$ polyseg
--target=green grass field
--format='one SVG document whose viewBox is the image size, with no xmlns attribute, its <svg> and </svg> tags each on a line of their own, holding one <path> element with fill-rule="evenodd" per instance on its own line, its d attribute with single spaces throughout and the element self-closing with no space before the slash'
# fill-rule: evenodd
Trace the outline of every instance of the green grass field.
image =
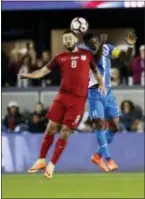
<svg viewBox="0 0 145 199">
<path fill-rule="evenodd" d="M 11 174 L 12 175 L 4 174 L 2 176 L 2 198 L 144 198 L 144 173 L 113 173 L 103 174 L 99 173 L 97 174 L 56 174 L 53 179 L 49 180 L 43 177 L 43 174 L 28 175 L 26 174 L 15 174 L 17 175 Z"/>
</svg>

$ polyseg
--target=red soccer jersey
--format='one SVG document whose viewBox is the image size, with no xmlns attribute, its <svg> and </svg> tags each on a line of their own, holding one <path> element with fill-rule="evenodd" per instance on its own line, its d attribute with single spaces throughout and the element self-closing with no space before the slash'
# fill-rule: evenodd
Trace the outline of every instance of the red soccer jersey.
<svg viewBox="0 0 145 199">
<path fill-rule="evenodd" d="M 93 58 L 92 54 L 88 51 L 83 49 L 80 49 L 76 52 L 64 52 L 54 57 L 48 64 L 48 67 L 51 71 L 55 66 L 59 66 L 61 74 L 61 82 L 60 91 L 62 92 L 66 92 L 71 93 L 78 96 L 82 96 L 86 97 L 87 95 L 89 79 L 89 74 L 90 68 L 93 64 Z"/>
</svg>

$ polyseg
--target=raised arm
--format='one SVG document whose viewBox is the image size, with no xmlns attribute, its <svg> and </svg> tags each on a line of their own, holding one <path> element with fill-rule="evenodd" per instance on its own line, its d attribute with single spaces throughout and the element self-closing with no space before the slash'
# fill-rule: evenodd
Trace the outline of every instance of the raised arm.
<svg viewBox="0 0 145 199">
<path fill-rule="evenodd" d="M 119 55 L 119 59 L 122 61 L 128 61 L 132 58 L 133 54 L 134 46 L 136 42 L 136 38 L 137 39 L 135 34 L 131 32 L 127 35 L 129 36 L 126 38 L 127 45 L 128 43 L 128 47 L 127 51 L 121 51 Z"/>
<path fill-rule="evenodd" d="M 127 42 L 128 47 L 127 51 L 123 51 L 116 48 L 114 48 L 114 50 L 112 52 L 112 57 L 117 58 L 121 59 L 119 60 L 123 62 L 128 61 L 132 58 L 134 47 L 134 46 L 136 42 L 136 38 L 137 40 L 136 35 L 132 32 L 130 32 L 127 37 L 126 40 L 126 44 Z"/>
<path fill-rule="evenodd" d="M 56 58 L 53 58 L 49 63 L 42 68 L 31 73 L 28 73 L 24 74 L 26 73 L 18 74 L 19 78 L 23 78 L 21 79 L 25 78 L 32 79 L 37 79 L 42 78 L 51 72 L 52 69 L 57 65 L 56 60 Z"/>
<path fill-rule="evenodd" d="M 102 57 L 103 45 L 107 42 L 108 38 L 108 35 L 106 33 L 102 33 L 100 36 L 99 41 L 99 45 L 98 49 L 94 55 L 95 61 L 98 62 L 101 58 Z"/>
</svg>

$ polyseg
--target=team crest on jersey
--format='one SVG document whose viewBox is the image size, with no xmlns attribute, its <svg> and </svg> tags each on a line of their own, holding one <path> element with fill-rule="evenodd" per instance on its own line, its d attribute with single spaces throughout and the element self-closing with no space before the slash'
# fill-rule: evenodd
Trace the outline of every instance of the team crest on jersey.
<svg viewBox="0 0 145 199">
<path fill-rule="evenodd" d="M 87 55 L 81 55 L 81 60 L 84 61 L 85 61 L 87 57 L 85 56 Z"/>
</svg>

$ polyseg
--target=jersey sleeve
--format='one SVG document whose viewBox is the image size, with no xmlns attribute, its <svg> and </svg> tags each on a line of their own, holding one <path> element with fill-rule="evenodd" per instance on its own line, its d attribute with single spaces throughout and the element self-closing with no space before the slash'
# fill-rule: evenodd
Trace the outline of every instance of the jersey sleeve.
<svg viewBox="0 0 145 199">
<path fill-rule="evenodd" d="M 57 61 L 57 57 L 55 55 L 55 57 L 51 59 L 47 65 L 47 68 L 50 70 L 52 70 L 58 65 Z"/>
<path fill-rule="evenodd" d="M 108 44 L 109 50 L 110 57 L 111 56 L 115 58 L 118 58 L 121 51 L 122 50 L 120 50 L 114 46 L 110 44 Z"/>
<path fill-rule="evenodd" d="M 91 51 L 91 49 L 83 43 L 80 43 L 80 45 L 79 43 L 77 47 L 80 49 L 82 49 L 86 50 Z"/>
</svg>

